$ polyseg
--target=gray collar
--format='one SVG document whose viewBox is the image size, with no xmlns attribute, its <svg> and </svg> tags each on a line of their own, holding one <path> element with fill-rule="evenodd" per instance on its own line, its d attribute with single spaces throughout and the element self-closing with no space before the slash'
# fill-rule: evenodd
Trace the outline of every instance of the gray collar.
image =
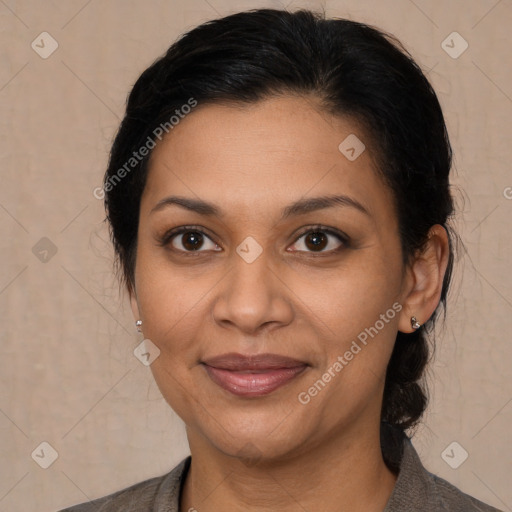
<svg viewBox="0 0 512 512">
<path fill-rule="evenodd" d="M 393 491 L 383 512 L 436 512 L 448 511 L 459 512 L 479 511 L 486 512 L 500 511 L 465 494 L 444 480 L 428 472 L 423 466 L 419 457 L 408 436 L 402 431 L 383 423 L 381 434 L 381 444 L 384 459 L 389 467 L 398 472 L 397 480 Z M 151 512 L 179 512 L 179 503 L 184 480 L 189 470 L 191 462 L 191 455 L 184 459 L 169 473 L 162 478 L 154 499 Z"/>
<path fill-rule="evenodd" d="M 430 474 L 424 468 L 418 455 L 409 438 L 403 433 L 402 444 L 403 449 L 398 476 L 395 486 L 391 495 L 383 512 L 409 512 L 413 510 L 416 512 L 427 512 L 444 510 L 441 500 L 438 496 L 436 491 L 435 484 Z"/>
</svg>

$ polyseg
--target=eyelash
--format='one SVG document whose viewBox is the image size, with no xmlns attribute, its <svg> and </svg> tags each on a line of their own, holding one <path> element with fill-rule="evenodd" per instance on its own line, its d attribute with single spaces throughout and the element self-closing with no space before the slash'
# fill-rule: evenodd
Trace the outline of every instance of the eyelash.
<svg viewBox="0 0 512 512">
<path fill-rule="evenodd" d="M 325 255 L 330 255 L 338 253 L 342 250 L 348 248 L 350 245 L 348 236 L 341 232 L 319 225 L 314 225 L 316 226 L 309 227 L 300 232 L 292 245 L 305 235 L 311 233 L 322 233 L 336 237 L 342 244 L 340 247 L 326 251 L 314 252 L 316 251 L 295 251 L 293 252 L 307 253 L 315 257 Z M 167 247 L 175 236 L 189 232 L 197 232 L 207 237 L 214 243 L 218 245 L 208 234 L 204 232 L 201 226 L 192 226 L 184 226 L 170 230 L 162 236 L 158 238 L 158 244 L 163 247 Z M 171 250 L 181 253 L 187 257 L 196 257 L 205 251 L 188 251 L 172 248 Z"/>
</svg>

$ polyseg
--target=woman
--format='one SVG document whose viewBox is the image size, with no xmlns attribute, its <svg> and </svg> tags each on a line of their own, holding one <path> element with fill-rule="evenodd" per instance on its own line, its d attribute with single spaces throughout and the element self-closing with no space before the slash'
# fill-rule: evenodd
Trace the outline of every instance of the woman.
<svg viewBox="0 0 512 512">
<path fill-rule="evenodd" d="M 129 97 L 126 114 L 114 143 L 102 190 L 112 237 L 138 328 L 145 337 L 144 356 L 165 399 L 186 424 L 191 454 L 169 473 L 67 511 L 363 511 L 367 512 L 454 511 L 496 511 L 426 471 L 405 432 L 418 423 L 426 406 L 426 392 L 420 383 L 428 357 L 427 335 L 445 302 L 453 264 L 453 235 L 447 225 L 454 210 L 448 181 L 452 155 L 441 108 L 428 81 L 398 40 L 369 26 L 344 19 L 330 20 L 308 11 L 253 10 L 205 23 L 186 34 L 140 76 Z"/>
</svg>

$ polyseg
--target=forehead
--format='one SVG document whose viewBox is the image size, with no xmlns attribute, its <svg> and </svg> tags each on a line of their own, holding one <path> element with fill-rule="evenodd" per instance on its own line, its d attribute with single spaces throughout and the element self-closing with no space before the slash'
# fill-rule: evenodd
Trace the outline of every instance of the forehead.
<svg viewBox="0 0 512 512">
<path fill-rule="evenodd" d="M 384 215 L 391 207 L 391 193 L 375 170 L 375 161 L 369 140 L 356 122 L 323 112 L 314 98 L 285 96 L 271 98 L 252 104 L 200 104 L 187 116 L 156 146 L 151 156 L 147 181 L 143 196 L 142 207 L 147 210 L 167 195 L 185 195 L 221 205 L 223 209 L 256 214 L 255 207 L 267 213 L 302 197 L 338 194 L 350 195 L 366 206 L 373 216 Z M 347 139 L 357 152 L 366 147 L 356 159 L 349 159 L 355 152 L 347 152 Z"/>
</svg>

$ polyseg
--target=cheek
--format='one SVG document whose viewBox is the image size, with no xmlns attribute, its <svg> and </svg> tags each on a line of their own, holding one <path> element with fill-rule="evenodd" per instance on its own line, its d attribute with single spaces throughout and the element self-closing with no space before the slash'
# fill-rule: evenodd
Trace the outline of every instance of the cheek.
<svg viewBox="0 0 512 512">
<path fill-rule="evenodd" d="M 395 262 L 384 261 L 379 257 L 373 257 L 369 252 L 365 254 L 355 252 L 351 258 L 342 266 L 328 274 L 319 273 L 313 274 L 296 274 L 291 286 L 295 296 L 300 298 L 300 302 L 308 306 L 302 310 L 312 319 L 317 318 L 316 323 L 323 325 L 327 337 L 347 341 L 355 338 L 359 333 L 372 326 L 379 320 L 381 315 L 385 315 L 385 331 L 397 322 L 396 306 L 392 308 L 400 293 L 400 269 Z"/>
<path fill-rule="evenodd" d="M 160 261 L 141 250 L 136 273 L 136 289 L 140 315 L 143 320 L 144 330 L 144 335 L 155 343 L 161 349 L 161 357 L 170 360 L 165 362 L 174 364 L 176 360 L 169 358 L 170 355 L 179 353 L 191 345 L 187 342 L 193 335 L 194 331 L 201 323 L 201 318 L 197 318 L 201 304 L 211 287 L 199 277 L 183 276 L 183 271 L 177 268 L 172 268 L 168 263 Z"/>
<path fill-rule="evenodd" d="M 198 346 L 192 341 L 199 338 L 198 331 L 204 321 L 204 314 L 200 314 L 201 300 L 211 287 L 205 285 L 201 279 L 185 279 L 175 268 L 172 272 L 169 265 L 148 264 L 144 265 L 141 257 L 137 278 L 137 295 L 144 328 L 144 335 L 159 347 L 160 354 L 151 365 L 151 370 L 156 383 L 166 401 L 186 423 L 192 421 L 191 413 L 196 405 L 192 397 L 196 373 L 199 369 L 196 364 L 199 356 Z"/>
<path fill-rule="evenodd" d="M 166 251 L 152 243 L 148 236 L 140 241 L 137 256 L 137 262 L 135 276 L 138 301 L 145 319 L 145 324 L 151 324 L 152 328 L 159 327 L 154 323 L 172 324 L 184 316 L 209 290 L 206 271 L 201 273 L 193 264 L 183 264 L 179 265 L 172 262 Z"/>
</svg>

